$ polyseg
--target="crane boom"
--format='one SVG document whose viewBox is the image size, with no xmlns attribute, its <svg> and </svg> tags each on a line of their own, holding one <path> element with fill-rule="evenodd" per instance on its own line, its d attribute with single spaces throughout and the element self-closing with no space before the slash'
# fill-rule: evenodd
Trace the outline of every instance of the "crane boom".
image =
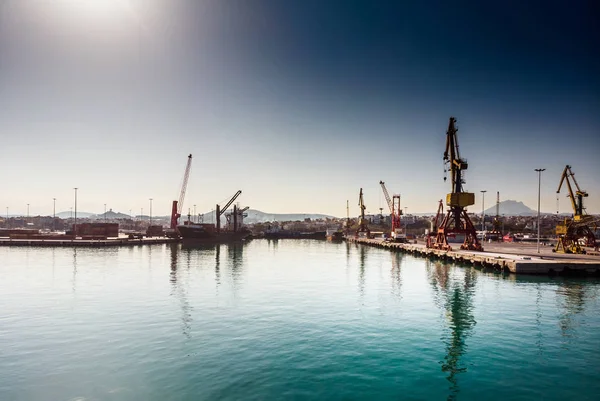
<svg viewBox="0 0 600 401">
<path fill-rule="evenodd" d="M 186 191 L 190 172 L 191 168 L 192 156 L 192 154 L 189 154 L 183 180 L 180 194 L 178 204 L 178 214 L 181 214 L 182 209 Z"/>
<path fill-rule="evenodd" d="M 383 181 L 381 181 L 379 182 L 381 186 L 388 205 L 391 214 L 392 213 L 393 215 L 394 212 L 393 207 L 393 203 L 391 198 Z"/>
<path fill-rule="evenodd" d="M 583 197 L 587 197 L 588 193 L 580 189 L 570 165 L 566 165 L 561 177 L 557 191 L 559 194 L 563 184 L 566 182 L 568 193 L 568 195 L 571 200 L 574 216 L 577 218 L 584 214 L 583 201 Z M 573 193 L 573 189 L 571 185 L 570 179 L 572 179 L 574 184 L 575 184 L 576 190 L 575 194 Z"/>
<path fill-rule="evenodd" d="M 228 202 L 219 212 L 219 216 L 223 214 L 231 205 L 237 198 L 242 192 L 241 190 L 238 190 Z"/>
<path fill-rule="evenodd" d="M 181 188 L 179 199 L 180 201 L 174 200 L 172 204 L 172 209 L 170 227 L 172 230 L 176 230 L 178 224 L 178 220 L 181 215 L 182 208 L 191 167 L 192 158 L 192 154 L 189 154 L 187 164 L 185 170 Z"/>
</svg>

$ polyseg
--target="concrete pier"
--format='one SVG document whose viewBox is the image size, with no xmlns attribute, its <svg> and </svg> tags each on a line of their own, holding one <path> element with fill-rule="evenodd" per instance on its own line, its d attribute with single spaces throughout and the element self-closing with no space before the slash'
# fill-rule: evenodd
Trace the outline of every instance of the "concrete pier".
<svg viewBox="0 0 600 401">
<path fill-rule="evenodd" d="M 97 240 L 79 239 L 20 239 L 0 238 L 0 246 L 38 246 L 61 247 L 98 247 L 121 246 L 149 245 L 154 244 L 162 244 L 179 242 L 177 239 L 163 237 L 145 238 L 131 239 L 123 237 L 113 238 Z"/>
<path fill-rule="evenodd" d="M 485 252 L 459 250 L 459 244 L 455 244 L 455 250 L 449 251 L 430 249 L 421 243 L 397 243 L 389 242 L 379 239 L 371 239 L 347 237 L 346 241 L 413 254 L 414 255 L 473 265 L 516 274 L 579 274 L 600 275 L 600 257 L 597 253 L 585 255 L 556 254 L 551 252 L 551 247 L 544 247 L 538 255 L 535 245 L 522 245 L 502 243 L 484 245 Z"/>
</svg>

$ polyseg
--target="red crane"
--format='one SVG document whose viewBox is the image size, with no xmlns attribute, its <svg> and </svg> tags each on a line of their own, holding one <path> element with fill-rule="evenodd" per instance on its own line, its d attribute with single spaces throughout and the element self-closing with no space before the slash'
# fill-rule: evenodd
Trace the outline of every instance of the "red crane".
<svg viewBox="0 0 600 401">
<path fill-rule="evenodd" d="M 447 194 L 446 203 L 449 207 L 446 214 L 437 229 L 435 241 L 431 241 L 428 245 L 433 248 L 445 250 L 453 250 L 448 243 L 448 236 L 454 237 L 458 234 L 465 237 L 461 249 L 484 251 L 476 235 L 476 231 L 466 211 L 466 207 L 474 204 L 474 194 L 464 191 L 463 187 L 464 181 L 463 175 L 468 166 L 467 160 L 460 158 L 457 134 L 458 130 L 455 126 L 456 120 L 454 117 L 450 117 L 446 140 L 446 147 L 443 158 L 445 163 L 449 164 L 449 168 L 451 175 L 451 193 Z"/>
<path fill-rule="evenodd" d="M 178 221 L 179 217 L 181 217 L 181 213 L 190 172 L 192 159 L 192 153 L 188 157 L 187 165 L 186 166 L 180 193 L 179 200 L 180 201 L 174 200 L 172 204 L 172 209 L 170 227 L 173 231 L 177 229 Z"/>
<path fill-rule="evenodd" d="M 400 203 L 400 195 L 396 194 L 391 197 L 388 192 L 384 182 L 380 180 L 380 183 L 390 211 L 391 221 L 392 219 L 391 236 L 396 240 L 400 240 L 406 237 L 405 236 L 401 229 L 401 217 L 402 213 Z"/>
</svg>

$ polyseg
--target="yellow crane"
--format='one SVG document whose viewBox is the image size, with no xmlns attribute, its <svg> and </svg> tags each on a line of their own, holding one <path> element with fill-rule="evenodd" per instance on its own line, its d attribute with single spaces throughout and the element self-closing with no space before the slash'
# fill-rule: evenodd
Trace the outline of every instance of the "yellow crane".
<svg viewBox="0 0 600 401">
<path fill-rule="evenodd" d="M 450 117 L 446 137 L 446 146 L 443 158 L 445 164 L 449 165 L 451 180 L 451 193 L 447 194 L 446 199 L 447 210 L 446 215 L 442 218 L 439 209 L 436 221 L 441 220 L 435 234 L 435 238 L 431 238 L 428 242 L 428 247 L 444 250 L 453 250 L 448 242 L 448 237 L 464 236 L 464 240 L 460 249 L 482 251 L 484 250 L 477 237 L 475 229 L 467 213 L 466 208 L 474 204 L 474 193 L 466 192 L 463 187 L 465 183 L 464 178 L 464 174 L 468 167 L 467 161 L 460 157 L 456 121 L 455 117 Z"/>
<path fill-rule="evenodd" d="M 570 165 L 566 165 L 561 176 L 560 182 L 556 193 L 560 193 L 563 183 L 567 184 L 568 196 L 571 200 L 571 204 L 573 211 L 573 218 L 567 218 L 561 223 L 556 226 L 556 234 L 559 236 L 555 252 L 568 253 L 586 253 L 584 246 L 595 248 L 595 250 L 599 249 L 593 232 L 597 229 L 597 225 L 593 217 L 587 214 L 583 205 L 583 198 L 588 197 L 588 193 L 580 188 L 576 180 Z M 572 180 L 576 190 L 573 192 Z"/>
</svg>

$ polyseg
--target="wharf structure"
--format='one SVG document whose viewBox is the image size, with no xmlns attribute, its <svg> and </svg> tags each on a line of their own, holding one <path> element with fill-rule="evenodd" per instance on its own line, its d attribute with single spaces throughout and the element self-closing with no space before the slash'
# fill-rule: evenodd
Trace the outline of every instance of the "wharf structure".
<svg viewBox="0 0 600 401">
<path fill-rule="evenodd" d="M 408 253 L 419 256 L 440 259 L 452 262 L 468 264 L 501 272 L 507 272 L 515 274 L 542 274 L 546 275 L 559 274 L 575 274 L 600 275 L 600 253 L 592 252 L 585 255 L 573 254 L 556 254 L 546 247 L 538 254 L 534 245 L 524 246 L 519 246 L 512 244 L 486 244 L 487 251 L 463 250 L 443 250 L 428 248 L 425 244 L 413 243 L 403 243 L 389 242 L 382 239 L 357 238 L 348 236 L 345 241 L 366 245 L 378 247 L 394 251 Z"/>
<path fill-rule="evenodd" d="M 172 243 L 180 241 L 176 238 L 158 237 L 130 238 L 126 237 L 95 239 L 75 239 L 64 236 L 60 239 L 57 235 L 57 238 L 0 238 L 0 246 L 33 246 L 56 247 L 97 247 L 120 246 L 150 245 Z"/>
</svg>

